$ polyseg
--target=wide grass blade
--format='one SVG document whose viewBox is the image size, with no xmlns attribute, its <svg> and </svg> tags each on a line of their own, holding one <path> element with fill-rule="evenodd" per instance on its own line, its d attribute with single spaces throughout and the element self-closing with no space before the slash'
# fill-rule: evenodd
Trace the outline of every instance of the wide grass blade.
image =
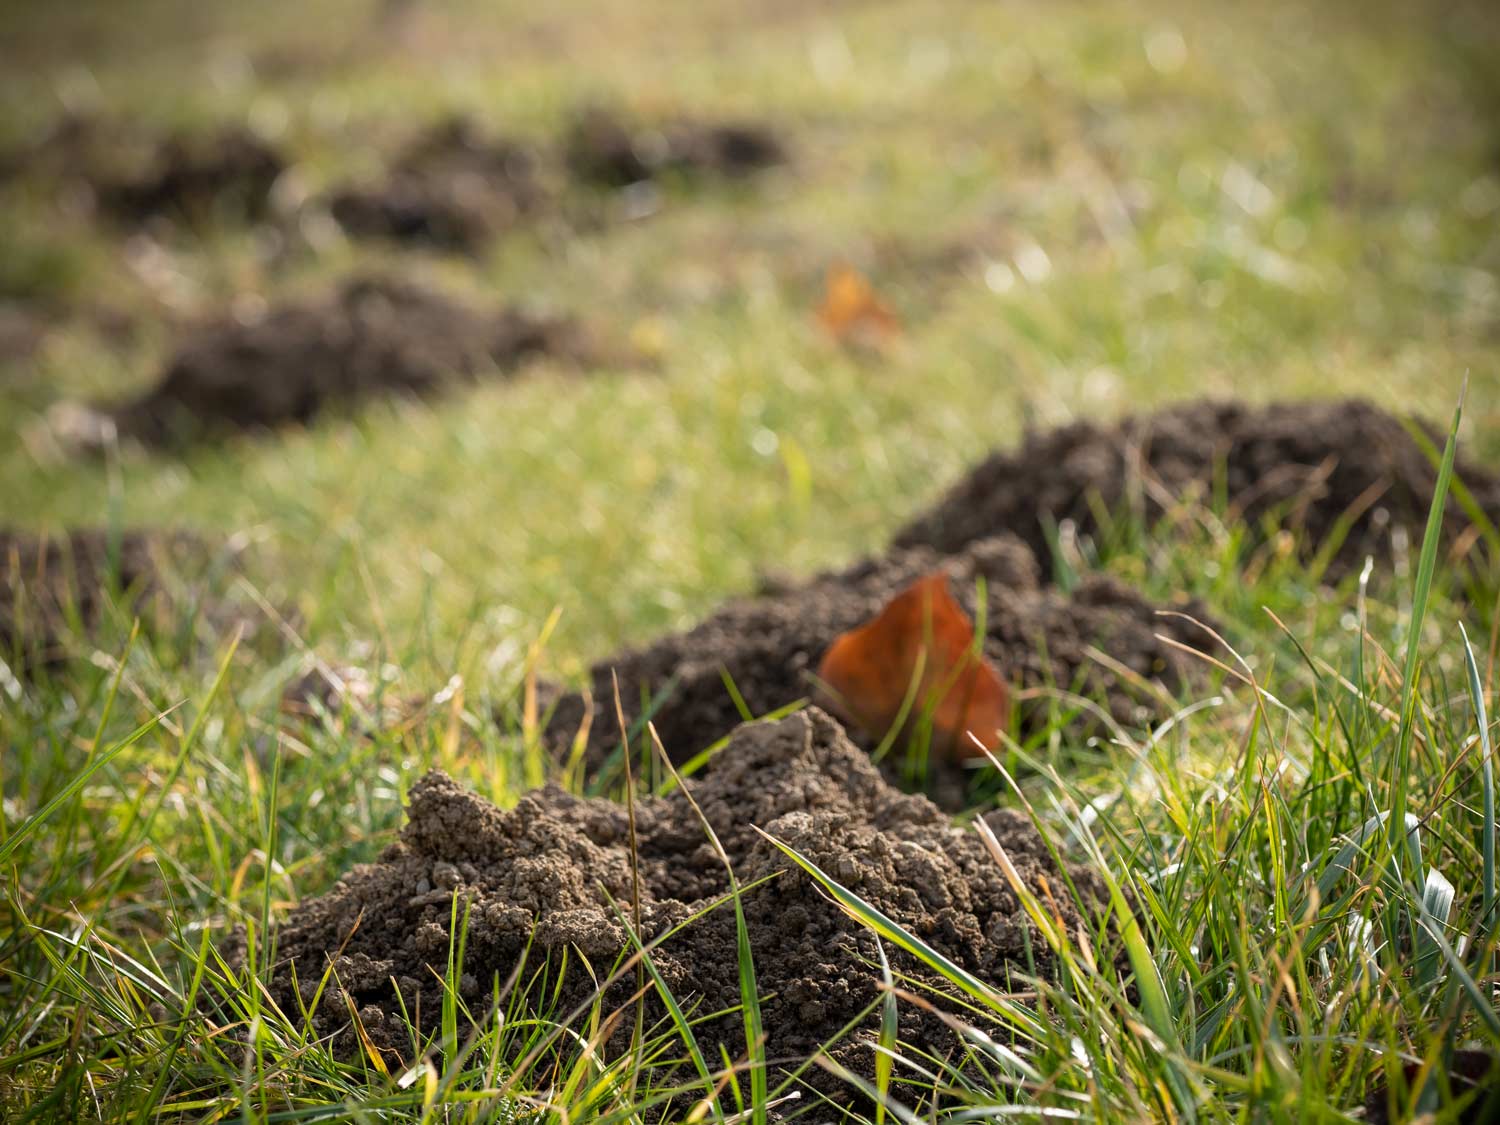
<svg viewBox="0 0 1500 1125">
<path fill-rule="evenodd" d="M 1428 870 L 1420 904 L 1420 914 L 1425 924 L 1418 932 L 1414 978 L 1420 989 L 1434 983 L 1438 966 L 1438 951 L 1430 933 L 1441 931 L 1447 924 L 1455 896 L 1455 887 L 1438 870 Z"/>
<path fill-rule="evenodd" d="M 1450 426 L 1424 533 L 1407 631 L 1403 673 L 1398 747 L 1390 763 L 1391 808 L 1402 813 L 1406 809 L 1411 766 L 1411 749 L 1417 723 L 1416 713 L 1418 698 L 1417 672 L 1419 667 L 1422 629 L 1426 614 L 1441 540 L 1447 499 L 1452 478 L 1464 397 L 1461 392 Z M 1398 855 L 1401 827 L 1394 817 L 1388 825 L 1390 847 L 1393 855 Z"/>
</svg>

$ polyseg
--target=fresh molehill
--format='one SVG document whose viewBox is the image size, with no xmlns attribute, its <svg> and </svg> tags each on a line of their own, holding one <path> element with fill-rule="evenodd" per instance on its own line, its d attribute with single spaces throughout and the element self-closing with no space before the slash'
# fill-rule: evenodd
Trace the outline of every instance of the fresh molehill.
<svg viewBox="0 0 1500 1125">
<path fill-rule="evenodd" d="M 1259 407 L 1237 402 L 1196 401 L 1126 418 L 1110 426 L 1086 420 L 1029 437 L 1017 451 L 997 451 L 977 466 L 932 508 L 915 518 L 894 539 L 898 547 L 926 546 L 951 553 L 976 540 L 1005 532 L 1021 537 L 1048 569 L 1055 530 L 1069 520 L 1083 537 L 1099 533 L 1102 519 L 1137 516 L 1148 522 L 1189 517 L 1195 509 L 1219 504 L 1254 532 L 1270 524 L 1300 532 L 1296 541 L 1310 555 L 1328 549 L 1334 575 L 1356 568 L 1366 556 L 1388 557 L 1397 536 L 1419 543 L 1438 475 L 1432 459 L 1399 418 L 1361 400 L 1286 402 Z M 1491 521 L 1500 518 L 1500 477 L 1490 470 L 1461 461 L 1456 474 Z M 1456 501 L 1449 502 L 1447 532 L 1449 545 L 1461 545 L 1471 524 Z"/>
<path fill-rule="evenodd" d="M 728 683 L 755 717 L 819 693 L 815 672 L 835 638 L 876 618 L 892 599 L 924 575 L 941 570 L 968 617 L 984 625 L 983 653 L 1001 675 L 1031 692 L 1017 692 L 1018 720 L 1023 731 L 1047 723 L 1054 704 L 1053 687 L 1100 700 L 1111 719 L 1133 725 L 1158 713 L 1161 703 L 1149 684 L 1176 691 L 1203 665 L 1161 639 L 1165 636 L 1199 648 L 1209 645 L 1208 634 L 1182 618 L 1157 616 L 1159 607 L 1110 577 L 1090 576 L 1069 594 L 1043 585 L 1032 553 L 1015 537 L 1005 536 L 976 542 L 947 558 L 928 548 L 902 550 L 753 597 L 729 602 L 692 629 L 604 658 L 593 667 L 589 683 L 597 714 L 589 734 L 593 759 L 600 763 L 619 738 L 613 718 L 613 678 L 617 675 L 628 724 L 648 714 L 673 759 L 685 760 L 725 736 L 744 717 Z M 582 694 L 568 694 L 555 701 L 550 730 L 565 745 L 582 722 L 586 706 Z M 1203 607 L 1185 602 L 1172 608 L 1203 619 Z M 984 605 L 978 605 L 977 588 L 984 583 Z"/>
<path fill-rule="evenodd" d="M 158 217 L 206 222 L 222 218 L 255 219 L 269 211 L 273 188 L 290 163 L 282 152 L 242 125 L 228 124 L 206 132 L 155 134 L 130 121 L 94 115 L 69 114 L 24 144 L 0 156 L 0 179 L 30 177 L 52 182 L 62 194 L 91 206 L 117 222 L 133 226 Z"/>
<path fill-rule="evenodd" d="M 526 794 L 514 809 L 504 812 L 435 772 L 412 787 L 407 826 L 378 862 L 353 869 L 329 893 L 298 906 L 278 934 L 270 993 L 285 1012 L 311 1003 L 329 972 L 311 1024 L 349 1056 L 362 1049 L 350 1015 L 356 1014 L 370 1045 L 396 1060 L 417 1058 L 440 1031 L 445 978 L 455 980 L 460 1000 L 479 1018 L 514 972 L 521 989 L 546 966 L 554 976 L 547 990 L 527 990 L 527 998 L 553 997 L 543 1018 L 562 1020 L 593 996 L 597 987 L 634 948 L 624 920 L 632 916 L 633 880 L 628 810 L 612 801 L 579 798 L 553 786 Z M 876 939 L 755 829 L 783 841 L 849 890 L 966 970 L 1002 988 L 1023 989 L 1025 977 L 1049 972 L 1050 957 L 997 864 L 973 831 L 955 827 L 930 801 L 892 788 L 830 717 L 813 709 L 776 722 L 741 726 L 711 776 L 686 783 L 744 888 L 743 906 L 760 994 L 768 1061 L 793 1068 L 830 1041 L 834 1058 L 868 1075 L 880 970 Z M 641 936 L 647 943 L 688 922 L 653 951 L 654 965 L 677 1003 L 699 1018 L 732 1010 L 741 1003 L 737 932 L 728 877 L 688 798 L 679 790 L 634 805 Z M 1041 838 L 1021 814 L 997 811 L 987 820 L 1030 890 L 1054 887 L 1067 930 L 1091 927 L 1072 904 L 1097 900 L 1102 884 L 1085 868 L 1058 870 Z M 899 1033 L 906 1044 L 939 1052 L 956 1045 L 941 1021 L 915 1006 L 903 1006 Z M 708 1053 L 716 1039 L 737 1059 L 746 1051 L 738 1013 L 709 1020 L 697 1032 Z M 893 970 L 940 989 L 932 973 L 888 945 Z M 605 1012 L 629 1002 L 636 976 L 628 970 L 604 994 Z M 814 1068 L 808 1079 L 841 1101 L 851 1090 Z M 611 1055 L 629 1045 L 631 1019 L 623 1019 L 605 1048 Z M 665 1016 L 661 996 L 647 996 L 648 1019 Z M 465 952 L 461 969 L 450 972 L 450 953 L 461 939 Z M 454 932 L 454 917 L 468 919 L 463 936 Z"/>
<path fill-rule="evenodd" d="M 599 358 L 586 331 L 571 318 L 535 314 L 512 307 L 483 311 L 434 289 L 380 275 L 349 280 L 328 295 L 280 303 L 248 322 L 230 316 L 196 328 L 176 350 L 158 384 L 131 402 L 102 408 L 70 423 L 85 444 L 100 443 L 111 427 L 123 438 L 159 446 L 234 431 L 255 431 L 308 422 L 322 412 L 381 396 L 431 397 L 489 374 L 510 374 L 528 362 L 545 358 L 575 366 Z"/>
<path fill-rule="evenodd" d="M 471 118 L 453 118 L 418 135 L 395 160 L 384 179 L 346 186 L 334 193 L 329 202 L 331 213 L 349 235 L 362 238 L 380 238 L 475 254 L 538 207 L 544 197 L 536 154 L 518 142 L 486 135 Z"/>
<path fill-rule="evenodd" d="M 94 187 L 101 210 L 125 222 L 139 222 L 158 216 L 206 219 L 226 214 L 255 219 L 265 213 L 269 206 L 273 187 L 288 165 L 283 155 L 243 127 L 227 127 L 203 136 L 171 136 L 157 144 L 143 166 L 120 178 L 99 180 Z"/>
<path fill-rule="evenodd" d="M 578 180 L 604 187 L 622 187 L 663 177 L 737 179 L 787 161 L 787 149 L 777 133 L 764 123 L 678 119 L 653 125 L 635 122 L 608 109 L 596 106 L 579 113 L 565 141 L 566 162 Z"/>
</svg>

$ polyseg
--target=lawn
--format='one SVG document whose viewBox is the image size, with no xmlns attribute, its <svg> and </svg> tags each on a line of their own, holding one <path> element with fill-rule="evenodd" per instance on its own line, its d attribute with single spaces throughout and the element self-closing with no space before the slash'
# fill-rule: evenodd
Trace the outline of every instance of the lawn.
<svg viewBox="0 0 1500 1125">
<path fill-rule="evenodd" d="M 237 928 L 264 937 L 293 909 L 392 841 L 410 785 L 436 765 L 506 807 L 552 768 L 514 714 L 529 674 L 567 681 L 615 649 L 688 625 L 768 572 L 798 576 L 860 558 L 990 449 L 1075 416 L 1106 418 L 1201 394 L 1263 401 L 1354 394 L 1446 427 L 1467 385 L 1458 447 L 1477 461 L 1500 461 L 1500 55 L 1500 23 L 1485 5 L 883 2 L 590 3 L 82 0 L 68 5 L 9 4 L 0 19 L 0 142 L 12 149 L 71 110 L 167 131 L 246 121 L 297 160 L 285 192 L 312 197 L 347 176 L 370 175 L 412 131 L 454 112 L 545 147 L 584 103 L 768 122 L 788 146 L 790 163 L 742 184 L 669 184 L 642 218 L 600 192 L 469 257 L 221 222 L 126 230 L 79 211 L 27 167 L 0 182 L 0 299 L 48 321 L 35 354 L 0 362 L 0 486 L 7 526 L 55 532 L 77 525 L 184 527 L 247 547 L 223 594 L 255 609 L 260 629 L 132 629 L 121 612 L 43 677 L 0 676 L 0 1100 L 6 1120 L 486 1120 L 686 1120 L 679 1030 L 647 1030 L 624 1063 L 558 1047 L 552 1072 L 516 1071 L 532 1032 L 486 1024 L 467 1054 L 401 1073 L 339 1056 L 265 1001 L 256 972 L 220 958 Z M 1428 600 L 1419 534 L 1404 559 L 1320 589 L 1289 558 L 1254 559 L 1206 524 L 1199 535 L 1125 535 L 1096 565 L 1158 598 L 1202 596 L 1239 656 L 1180 701 L 1181 723 L 1085 741 L 1062 724 L 1015 757 L 1017 792 L 1059 849 L 1114 873 L 1121 960 L 1092 950 L 1084 934 L 1055 934 L 1060 972 L 1025 1009 L 1046 1015 L 1015 1065 L 980 1046 L 922 1079 L 898 1062 L 888 1121 L 932 1091 L 1023 1119 L 1343 1121 L 1408 1062 L 1440 1075 L 1457 1045 L 1500 1045 L 1493 995 L 1493 844 L 1480 833 L 1493 788 L 1480 723 L 1500 627 L 1494 579 L 1436 561 Z M 294 296 L 372 266 L 468 295 L 578 313 L 644 357 L 624 370 L 537 370 L 431 402 L 377 402 L 299 429 L 162 452 L 70 459 L 46 433 L 47 409 L 62 399 L 121 396 L 152 381 L 181 326 L 238 301 Z M 309 654 L 366 670 L 387 696 L 429 699 L 416 719 L 363 732 L 347 714 L 288 721 L 277 698 Z M 875 348 L 832 340 L 815 317 L 827 270 L 843 261 L 861 269 L 900 319 L 901 332 Z M 754 1095 L 752 1063 L 703 1114 L 727 1121 Z M 1007 1021 L 973 985 L 971 1021 L 998 1038 Z M 1420 1095 L 1457 1121 L 1445 1082 Z M 1419 825 L 1404 848 L 1393 808 Z"/>
</svg>

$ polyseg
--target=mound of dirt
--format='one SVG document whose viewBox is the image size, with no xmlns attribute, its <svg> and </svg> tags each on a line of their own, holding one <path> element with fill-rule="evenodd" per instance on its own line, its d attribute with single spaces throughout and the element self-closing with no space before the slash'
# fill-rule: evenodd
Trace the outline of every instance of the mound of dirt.
<svg viewBox="0 0 1500 1125">
<path fill-rule="evenodd" d="M 723 606 L 694 628 L 600 660 L 591 670 L 590 689 L 598 711 L 590 732 L 590 755 L 596 766 L 619 743 L 613 713 L 612 674 L 618 675 L 627 722 L 635 722 L 649 696 L 652 720 L 672 758 L 683 761 L 727 734 L 742 718 L 723 678 L 728 674 L 753 716 L 817 694 L 811 678 L 828 646 L 841 633 L 868 622 L 895 595 L 918 578 L 941 567 L 965 611 L 977 622 L 976 583 L 982 578 L 986 586 L 984 651 L 1002 675 L 1025 688 L 1060 687 L 1101 700 L 1114 720 L 1134 726 L 1160 710 L 1157 702 L 1093 657 L 1096 649 L 1143 680 L 1176 690 L 1202 665 L 1158 639 L 1157 633 L 1203 648 L 1207 635 L 1179 618 L 1157 616 L 1157 607 L 1111 578 L 1087 577 L 1070 596 L 1042 586 L 1035 559 L 1022 541 L 1006 536 L 978 542 L 947 558 L 925 547 L 901 551 Z M 554 699 L 549 734 L 560 748 L 567 745 L 584 717 L 583 696 L 571 692 Z M 1022 730 L 1033 727 L 1054 703 L 1045 692 L 1018 703 Z M 1206 621 L 1202 606 L 1185 603 L 1174 608 Z"/>
<path fill-rule="evenodd" d="M 237 218 L 259 218 L 268 211 L 273 186 L 288 166 L 281 153 L 241 126 L 230 126 L 200 137 L 173 136 L 157 144 L 144 164 L 121 176 L 96 178 L 92 186 L 101 210 L 124 222 L 141 222 L 157 216 L 182 217 L 198 220 L 224 215 Z"/>
<path fill-rule="evenodd" d="M 573 124 L 565 142 L 566 163 L 579 180 L 605 187 L 622 187 L 663 176 L 740 178 L 787 160 L 785 145 L 767 125 L 743 122 L 672 121 L 652 127 L 636 125 L 606 109 L 595 107 L 582 112 Z"/>
<path fill-rule="evenodd" d="M 469 918 L 460 990 L 471 1011 L 482 1014 L 524 957 L 526 981 L 546 962 L 559 974 L 571 949 L 553 1015 L 560 1019 L 595 993 L 595 983 L 577 960 L 581 953 L 601 979 L 632 946 L 618 918 L 631 912 L 632 874 L 626 809 L 608 801 L 573 797 L 555 786 L 534 791 L 505 813 L 435 772 L 413 786 L 407 826 L 376 864 L 355 868 L 327 895 L 301 904 L 279 931 L 271 993 L 286 1013 L 310 1003 L 330 961 L 335 975 L 312 1017 L 315 1028 L 350 1056 L 360 1049 L 348 1013 L 355 1011 L 373 1045 L 401 1059 L 412 1054 L 400 1004 L 428 1038 L 438 1031 L 455 897 Z M 1049 972 L 1049 956 L 999 869 L 973 832 L 956 828 L 928 800 L 893 790 L 829 717 L 813 709 L 773 723 L 742 726 L 711 777 L 686 782 L 743 884 L 776 876 L 745 895 L 744 909 L 759 984 L 769 1060 L 793 1066 L 830 1039 L 879 995 L 876 940 L 829 900 L 812 880 L 755 832 L 756 826 L 784 841 L 848 888 L 969 971 L 1006 989 L 1030 968 Z M 642 936 L 654 939 L 727 893 L 727 876 L 681 791 L 636 804 Z M 733 909 L 721 905 L 665 941 L 652 955 L 670 991 L 684 1007 L 704 1015 L 740 1004 Z M 1029 888 L 1049 885 L 1068 930 L 1083 923 L 1041 839 L 1021 815 L 1001 811 L 987 818 Z M 900 1034 L 905 1042 L 940 1051 L 953 1040 L 938 1020 L 904 1004 Z M 700 1025 L 705 1057 L 717 1059 L 719 1041 L 738 1059 L 745 1047 L 736 1014 Z M 833 1053 L 852 1069 L 869 1074 L 868 1024 Z M 938 985 L 914 960 L 888 946 L 894 971 Z M 1065 874 L 1087 899 L 1100 896 L 1096 875 L 1075 866 Z M 606 1010 L 627 1002 L 636 980 L 631 972 L 606 992 Z M 814 1067 L 811 1081 L 843 1101 L 850 1095 Z M 605 1049 L 616 1052 L 628 1042 L 632 1020 L 626 1017 Z M 666 1014 L 659 996 L 648 995 L 648 1021 Z"/>
<path fill-rule="evenodd" d="M 216 553 L 205 541 L 188 533 L 136 529 L 114 536 L 101 529 L 79 529 L 62 536 L 44 536 L 0 527 L 0 659 L 19 671 L 55 666 L 68 657 L 75 632 L 97 630 L 112 605 L 122 606 L 126 615 L 140 615 L 149 625 L 168 626 L 174 608 L 181 608 L 166 577 L 183 569 L 201 569 Z"/>
<path fill-rule="evenodd" d="M 544 196 L 534 155 L 529 149 L 512 141 L 486 137 L 472 120 L 457 117 L 417 137 L 394 162 L 385 181 L 346 187 L 334 194 L 329 203 L 331 213 L 349 235 L 428 244 L 443 249 L 475 253 L 538 206 Z"/>
<path fill-rule="evenodd" d="M 308 421 L 320 412 L 381 395 L 432 396 L 489 373 L 506 374 L 542 356 L 576 365 L 602 359 L 582 327 L 570 319 L 536 315 L 513 308 L 483 313 L 436 290 L 388 278 L 364 277 L 347 282 L 330 295 L 276 305 L 249 322 L 231 317 L 199 327 L 180 345 L 157 385 L 135 400 L 71 422 L 69 437 L 86 447 L 104 441 L 112 424 L 118 435 L 156 446 L 236 430 L 255 430 Z"/>
<path fill-rule="evenodd" d="M 1310 553 L 1327 543 L 1347 518 L 1349 529 L 1335 551 L 1330 572 L 1335 576 L 1360 566 L 1366 556 L 1390 557 L 1393 532 L 1402 531 L 1414 545 L 1420 542 L 1437 476 L 1432 463 L 1399 419 L 1362 400 L 1284 402 L 1258 408 L 1235 402 L 1196 401 L 1126 418 L 1111 427 L 1084 421 L 1028 437 L 1017 451 L 994 453 L 894 538 L 896 547 L 927 546 L 952 553 L 977 540 L 1005 532 L 1021 537 L 1046 567 L 1051 556 L 1046 525 L 1072 521 L 1081 535 L 1097 534 L 1101 512 L 1114 516 L 1131 511 L 1150 523 L 1183 505 L 1208 504 L 1222 496 L 1230 513 L 1258 531 L 1272 518 L 1281 526 L 1302 531 L 1301 542 Z M 1460 461 L 1457 473 L 1493 521 L 1500 517 L 1500 477 L 1473 464 Z M 1447 512 L 1449 543 L 1460 538 L 1469 523 L 1455 501 Z M 1429 431 L 1440 449 L 1443 435 Z"/>
<path fill-rule="evenodd" d="M 139 166 L 149 157 L 150 143 L 140 130 L 127 121 L 108 119 L 92 114 L 66 113 L 38 132 L 0 154 L 0 182 L 26 177 L 86 185 L 98 177 L 123 175 L 131 165 Z"/>
</svg>

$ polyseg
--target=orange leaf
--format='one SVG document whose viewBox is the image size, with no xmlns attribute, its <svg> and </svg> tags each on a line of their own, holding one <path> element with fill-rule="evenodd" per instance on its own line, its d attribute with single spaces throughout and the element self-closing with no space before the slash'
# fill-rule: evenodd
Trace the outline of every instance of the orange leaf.
<svg viewBox="0 0 1500 1125">
<path fill-rule="evenodd" d="M 836 696 L 847 716 L 870 737 L 882 738 L 891 730 L 920 667 L 920 679 L 909 717 L 931 710 L 933 725 L 932 751 L 940 757 L 956 762 L 970 756 L 972 745 L 965 736 L 969 731 L 991 751 L 999 746 L 998 732 L 1009 724 L 1009 689 L 990 663 L 976 648 L 973 624 L 950 592 L 947 575 L 937 572 L 918 580 L 891 600 L 875 619 L 834 639 L 819 665 L 818 676 Z"/>
<path fill-rule="evenodd" d="M 832 336 L 842 341 L 861 339 L 881 343 L 899 334 L 901 330 L 899 318 L 891 308 L 876 292 L 866 277 L 848 265 L 842 264 L 832 267 L 827 276 L 824 299 L 817 312 L 818 320 Z"/>
</svg>

